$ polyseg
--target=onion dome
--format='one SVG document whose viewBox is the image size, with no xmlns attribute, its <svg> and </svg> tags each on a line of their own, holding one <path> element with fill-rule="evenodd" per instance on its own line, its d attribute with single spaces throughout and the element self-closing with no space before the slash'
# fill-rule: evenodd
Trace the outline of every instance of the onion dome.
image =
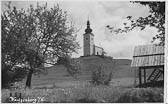
<svg viewBox="0 0 168 104">
<path fill-rule="evenodd" d="M 90 23 L 88 19 L 87 24 L 87 28 L 85 30 L 86 33 L 91 33 L 92 31 L 91 27 L 90 29 Z"/>
</svg>

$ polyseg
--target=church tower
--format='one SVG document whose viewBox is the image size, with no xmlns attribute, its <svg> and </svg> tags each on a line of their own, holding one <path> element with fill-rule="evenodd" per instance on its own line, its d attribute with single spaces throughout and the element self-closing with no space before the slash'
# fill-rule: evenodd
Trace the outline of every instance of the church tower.
<svg viewBox="0 0 168 104">
<path fill-rule="evenodd" d="M 94 54 L 94 34 L 92 33 L 92 29 L 90 27 L 90 23 L 88 19 L 87 24 L 87 28 L 85 30 L 84 39 L 83 37 L 84 45 L 84 56 L 89 56 Z"/>
</svg>

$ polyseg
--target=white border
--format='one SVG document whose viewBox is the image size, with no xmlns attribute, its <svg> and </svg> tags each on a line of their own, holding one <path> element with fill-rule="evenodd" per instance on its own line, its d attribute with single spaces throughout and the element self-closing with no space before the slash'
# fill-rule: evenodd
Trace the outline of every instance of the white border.
<svg viewBox="0 0 168 104">
<path fill-rule="evenodd" d="M 168 58 L 167 53 L 168 55 L 167 51 L 168 53 L 168 3 L 166 0 L 166 4 L 165 17 L 165 66 L 164 71 L 165 69 L 164 73 L 165 71 L 164 76 L 164 102 L 165 104 L 168 103 L 168 96 L 167 98 L 168 94 L 167 90 L 168 88 L 167 89 L 168 84 L 167 79 L 168 81 L 167 73 L 168 75 L 168 69 L 167 71 L 168 67 Z"/>
<path fill-rule="evenodd" d="M 168 81 L 167 73 L 168 75 L 168 55 L 167 57 L 168 51 L 168 18 L 167 20 L 168 16 L 167 18 L 168 12 L 168 1 L 166 0 L 167 1 L 163 0 L 148 0 L 151 1 L 165 1 L 166 3 L 165 18 L 165 67 L 164 71 L 165 69 L 164 78 L 164 102 L 165 104 L 168 103 L 168 96 L 167 98 L 168 94 L 167 89 L 168 84 L 167 79 Z M 29 0 L 32 1 L 119 1 L 117 0 Z M 121 1 L 134 1 L 132 0 L 118 0 Z M 21 1 L 30 1 L 28 0 L 18 0 Z M 138 1 L 147 1 L 145 0 L 135 0 Z M 18 1 L 16 0 L 9 0 L 12 1 Z M 0 98 L 1 96 L 1 90 L 0 91 Z M 8 0 L 2 0 L 5 1 L 10 1 Z M 1 3 L 3 1 L 0 1 L 0 5 Z M 1 4 L 0 6 L 0 11 L 1 9 Z M 0 28 L 0 33 L 1 34 L 1 29 Z M 0 43 L 0 48 L 1 46 L 1 41 Z M 1 62 L 1 57 L 0 59 L 0 64 Z M 0 99 L 0 104 L 1 102 L 1 97 Z M 1 38 L 1 36 L 2 35 L 0 35 L 0 40 Z M 1 52 L 0 50 L 0 54 L 1 56 Z M 0 79 L 1 79 L 1 75 L 0 75 Z M 0 25 L 1 27 L 1 22 Z M 0 66 L 1 68 L 1 63 Z M 84 104 L 86 103 L 81 103 Z M 1 70 L 0 73 L 1 74 Z M 1 80 L 0 81 L 1 84 Z M 65 104 L 67 104 L 66 102 Z M 138 104 L 137 102 L 136 104 Z M 1 85 L 0 87 L 1 88 Z"/>
</svg>

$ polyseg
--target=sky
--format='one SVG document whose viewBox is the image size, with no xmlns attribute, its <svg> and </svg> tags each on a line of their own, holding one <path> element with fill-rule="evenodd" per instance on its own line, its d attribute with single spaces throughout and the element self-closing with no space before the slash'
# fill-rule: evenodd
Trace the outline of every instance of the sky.
<svg viewBox="0 0 168 104">
<path fill-rule="evenodd" d="M 123 23 L 127 21 L 126 17 L 131 15 L 135 19 L 139 17 L 144 17 L 148 15 L 149 13 L 149 9 L 147 6 L 143 6 L 139 4 L 134 3 L 136 4 L 131 3 L 128 1 L 97 1 L 93 0 L 87 1 L 82 0 L 78 1 L 64 1 L 60 0 L 58 1 L 54 0 L 56 1 L 47 1 L 48 8 L 55 6 L 53 5 L 59 4 L 60 8 L 65 11 L 67 11 L 68 17 L 68 21 L 73 22 L 75 26 L 80 30 L 77 34 L 77 41 L 79 42 L 81 49 L 77 51 L 79 52 L 73 54 L 73 57 L 78 57 L 83 55 L 83 37 L 84 31 L 86 28 L 86 23 L 89 18 L 90 23 L 90 27 L 91 27 L 93 31 L 92 32 L 94 35 L 94 41 L 95 45 L 103 47 L 107 54 L 107 56 L 110 56 L 116 59 L 132 59 L 134 48 L 134 47 L 138 45 L 151 44 L 152 38 L 154 36 L 157 34 L 157 29 L 150 27 L 145 28 L 142 32 L 139 28 L 135 28 L 133 31 L 126 33 L 118 34 L 112 33 L 105 27 L 108 25 L 112 26 L 116 28 L 123 27 Z M 35 5 L 36 7 L 37 1 L 16 1 L 12 1 L 12 5 L 16 6 L 18 9 L 23 8 L 28 8 L 30 4 Z M 5 1 L 6 2 L 2 2 L 1 9 L 4 10 L 7 8 L 3 5 L 7 2 Z M 46 3 L 46 1 L 38 1 L 41 5 Z"/>
</svg>

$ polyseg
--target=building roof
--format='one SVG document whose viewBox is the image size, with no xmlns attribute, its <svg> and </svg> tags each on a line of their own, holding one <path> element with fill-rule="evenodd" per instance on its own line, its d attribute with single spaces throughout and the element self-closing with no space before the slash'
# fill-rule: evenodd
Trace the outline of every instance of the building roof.
<svg viewBox="0 0 168 104">
<path fill-rule="evenodd" d="M 95 45 L 93 46 L 100 48 L 104 50 L 103 48 Z"/>
<path fill-rule="evenodd" d="M 152 45 L 146 45 L 136 46 L 134 49 L 133 59 L 131 65 L 133 67 L 149 67 L 156 66 L 160 66 L 164 65 L 164 48 L 163 46 L 159 46 L 154 44 Z"/>
<path fill-rule="evenodd" d="M 90 23 L 88 19 L 87 24 L 87 28 L 85 29 L 85 33 L 91 33 L 92 31 L 91 27 L 90 29 Z"/>
<path fill-rule="evenodd" d="M 89 34 L 93 36 L 95 35 L 92 33 L 86 33 L 82 35 L 88 35 Z"/>
</svg>

